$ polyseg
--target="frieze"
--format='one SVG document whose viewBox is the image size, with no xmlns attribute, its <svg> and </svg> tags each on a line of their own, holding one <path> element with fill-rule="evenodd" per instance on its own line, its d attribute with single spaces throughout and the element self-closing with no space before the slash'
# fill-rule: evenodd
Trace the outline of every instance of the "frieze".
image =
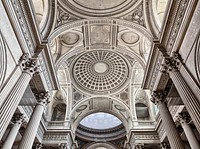
<svg viewBox="0 0 200 149">
<path fill-rule="evenodd" d="M 166 47 L 168 54 L 170 54 L 176 40 L 177 35 L 178 37 L 178 32 L 181 26 L 184 16 L 184 15 L 186 11 L 187 5 L 188 7 L 189 0 L 180 0 L 178 4 L 177 3 L 178 7 L 178 11 L 176 11 L 177 13 L 174 18 L 174 24 L 170 27 L 172 28 L 169 38 L 170 36 L 169 42 L 167 44 L 167 49 Z"/>
<path fill-rule="evenodd" d="M 18 26 L 20 26 L 23 33 L 22 36 L 23 34 L 26 43 L 28 47 L 31 54 L 33 55 L 34 53 L 35 47 L 34 49 L 33 41 L 30 34 L 28 27 L 28 25 L 26 21 L 25 15 L 24 14 L 23 9 L 19 1 L 17 0 L 12 0 L 11 2 L 13 6 L 15 12 L 19 23 L 20 25 Z"/>
<path fill-rule="evenodd" d="M 146 134 L 144 135 L 134 135 L 135 140 L 159 140 L 159 136 L 157 135 L 150 135 Z"/>
</svg>

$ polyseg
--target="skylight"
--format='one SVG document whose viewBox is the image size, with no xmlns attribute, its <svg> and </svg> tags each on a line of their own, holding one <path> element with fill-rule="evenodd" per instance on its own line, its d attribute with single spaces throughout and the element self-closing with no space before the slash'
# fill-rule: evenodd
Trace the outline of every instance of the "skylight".
<svg viewBox="0 0 200 149">
<path fill-rule="evenodd" d="M 111 114 L 100 112 L 96 113 L 94 113 L 89 115 L 83 119 L 82 120 L 80 123 L 82 125 L 89 128 L 96 129 L 106 129 L 113 128 L 121 124 L 122 124 L 121 120 L 118 119 L 118 118 Z"/>
</svg>

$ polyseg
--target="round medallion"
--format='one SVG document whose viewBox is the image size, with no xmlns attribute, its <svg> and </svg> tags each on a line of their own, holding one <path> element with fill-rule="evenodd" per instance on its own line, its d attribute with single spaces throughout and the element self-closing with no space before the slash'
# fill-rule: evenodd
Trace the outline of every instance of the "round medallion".
<svg viewBox="0 0 200 149">
<path fill-rule="evenodd" d="M 131 32 L 126 32 L 122 34 L 121 37 L 121 38 L 123 41 L 124 42 L 127 44 L 134 44 L 138 42 L 139 40 L 139 35 L 135 33 Z"/>
<path fill-rule="evenodd" d="M 121 55 L 117 53 L 109 51 L 101 50 L 94 50 L 96 51 L 91 51 L 83 54 L 76 59 L 75 58 L 74 64 L 72 68 L 73 77 L 76 85 L 85 91 L 86 91 L 93 94 L 94 93 L 105 93 L 114 92 L 121 88 L 126 81 L 127 81 L 129 69 L 127 63 Z"/>
<path fill-rule="evenodd" d="M 71 32 L 69 32 L 65 34 L 62 36 L 62 41 L 67 45 L 74 45 L 77 41 L 78 43 L 79 37 L 79 35 L 75 33 Z"/>
</svg>

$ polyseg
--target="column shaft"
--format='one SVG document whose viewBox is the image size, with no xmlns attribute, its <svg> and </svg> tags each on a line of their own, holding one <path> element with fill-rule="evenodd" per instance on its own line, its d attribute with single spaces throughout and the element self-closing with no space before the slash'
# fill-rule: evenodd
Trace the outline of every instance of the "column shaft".
<svg viewBox="0 0 200 149">
<path fill-rule="evenodd" d="M 160 114 L 163 124 L 165 128 L 166 133 L 171 147 L 173 149 L 184 149 L 184 147 L 182 141 L 178 132 L 177 131 L 175 124 L 169 111 L 165 103 L 161 102 L 157 104 L 159 105 L 158 106 L 160 113 Z"/>
<path fill-rule="evenodd" d="M 181 123 L 183 129 L 187 138 L 190 145 L 192 149 L 196 149 L 200 148 L 198 141 L 191 128 L 190 125 L 185 122 L 183 123 Z"/>
<path fill-rule="evenodd" d="M 3 144 L 2 148 L 0 149 L 11 149 L 16 137 L 21 125 L 16 124 L 14 125 L 13 126 L 10 131 L 4 143 Z"/>
<path fill-rule="evenodd" d="M 22 74 L 11 91 L 7 98 L 3 104 L 0 109 L 0 139 L 1 139 L 6 129 L 9 124 L 16 109 L 27 87 L 32 77 L 33 76 L 26 72 L 23 72 Z"/>
<path fill-rule="evenodd" d="M 48 93 L 46 93 L 40 92 L 42 93 L 37 94 L 39 93 L 35 94 L 38 104 L 36 105 L 34 110 L 30 118 L 27 126 L 23 136 L 20 143 L 18 147 L 18 149 L 32 149 L 32 146 L 34 142 L 36 134 L 37 134 L 38 126 L 39 128 L 40 123 L 45 107 L 48 103 L 49 97 Z"/>
<path fill-rule="evenodd" d="M 176 71 L 172 71 L 169 73 L 170 77 L 172 80 L 181 98 L 183 102 L 186 107 L 187 110 L 190 115 L 192 120 L 198 131 L 200 134 L 200 104 L 196 97 L 195 97 L 193 93 L 178 70 Z"/>
<path fill-rule="evenodd" d="M 38 104 L 35 108 L 31 116 L 27 126 L 25 132 L 19 145 L 18 149 L 32 149 L 32 146 L 37 132 L 44 109 L 44 105 L 42 105 Z"/>
</svg>

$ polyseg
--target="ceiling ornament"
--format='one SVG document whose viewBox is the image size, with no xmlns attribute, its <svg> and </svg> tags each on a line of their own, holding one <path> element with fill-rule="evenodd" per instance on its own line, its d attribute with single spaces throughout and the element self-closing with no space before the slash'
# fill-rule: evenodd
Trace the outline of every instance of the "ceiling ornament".
<svg viewBox="0 0 200 149">
<path fill-rule="evenodd" d="M 124 20 L 130 21 L 136 23 L 145 27 L 145 22 L 143 10 L 143 4 L 141 4 L 134 10 L 132 11 L 134 12 L 132 12 L 127 15 L 123 17 L 120 18 L 122 19 L 126 19 Z"/>
<path fill-rule="evenodd" d="M 72 15 L 65 11 L 61 8 L 58 6 L 57 9 L 57 15 L 56 28 L 64 24 L 78 20 L 78 18 Z"/>
<path fill-rule="evenodd" d="M 121 38 L 124 43 L 128 45 L 132 45 L 136 44 L 139 40 L 140 38 L 138 34 L 133 32 L 129 32 L 131 31 L 127 32 L 126 32 L 121 35 Z"/>
<path fill-rule="evenodd" d="M 66 33 L 60 37 L 63 42 L 66 46 L 71 46 L 75 44 L 79 41 L 80 37 L 79 35 L 73 32 L 68 32 Z"/>
<path fill-rule="evenodd" d="M 74 64 L 72 68 L 73 77 L 75 81 L 76 85 L 85 91 L 90 93 L 93 94 L 107 94 L 111 92 L 114 92 L 120 89 L 125 83 L 128 80 L 129 76 L 129 68 L 127 63 L 123 57 L 117 53 L 109 51 L 103 50 L 94 50 L 96 51 L 91 51 L 83 54 L 76 59 L 75 58 Z"/>
</svg>

